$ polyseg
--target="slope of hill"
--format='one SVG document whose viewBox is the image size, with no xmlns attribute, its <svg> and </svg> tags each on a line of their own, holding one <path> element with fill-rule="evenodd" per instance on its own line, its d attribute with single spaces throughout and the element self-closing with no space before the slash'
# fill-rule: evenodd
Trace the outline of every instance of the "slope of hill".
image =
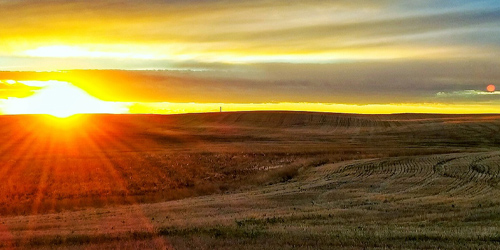
<svg viewBox="0 0 500 250">
<path fill-rule="evenodd" d="M 498 235 L 500 204 L 500 152 L 483 153 L 460 153 L 439 155 L 394 157 L 379 159 L 356 160 L 303 169 L 298 176 L 286 182 L 254 189 L 249 191 L 207 196 L 160 203 L 109 207 L 34 216 L 18 216 L 2 218 L 3 229 L 0 238 L 4 246 L 107 248 L 208 248 L 231 249 L 238 247 L 258 249 L 295 248 L 329 249 L 334 248 L 447 248 L 460 249 L 500 247 Z"/>
<path fill-rule="evenodd" d="M 256 248 L 281 246 L 310 248 L 357 247 L 496 247 L 499 241 L 497 233 L 500 196 L 498 192 L 499 178 L 500 115 L 363 115 L 287 112 L 237 112 L 226 113 L 171 115 L 83 115 L 62 120 L 40 116 L 0 116 L 0 158 L 3 164 L 0 168 L 0 236 L 4 246 L 41 247 L 86 247 L 106 248 L 119 243 L 124 247 L 231 248 L 238 244 Z"/>
</svg>

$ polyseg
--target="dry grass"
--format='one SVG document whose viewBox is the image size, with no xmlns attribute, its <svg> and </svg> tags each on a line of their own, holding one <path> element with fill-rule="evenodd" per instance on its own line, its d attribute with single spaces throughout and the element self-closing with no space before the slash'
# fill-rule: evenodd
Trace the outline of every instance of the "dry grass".
<svg viewBox="0 0 500 250">
<path fill-rule="evenodd" d="M 30 218 L 23 216 L 3 218 L 2 224 L 10 228 L 12 233 L 20 232 L 9 244 L 16 246 L 41 247 L 76 247 L 105 248 L 112 246 L 131 248 L 142 246 L 185 248 L 218 248 L 229 249 L 239 245 L 252 249 L 295 248 L 318 248 L 322 249 L 343 247 L 354 248 L 495 248 L 500 246 L 500 236 L 497 229 L 500 225 L 500 192 L 491 181 L 482 182 L 493 178 L 499 173 L 492 170 L 490 176 L 480 175 L 466 169 L 478 164 L 492 169 L 498 167 L 500 152 L 486 153 L 469 153 L 362 160 L 323 165 L 303 170 L 291 180 L 239 193 L 206 196 L 162 203 L 100 208 L 35 216 Z M 441 166 L 452 171 L 456 177 L 448 177 L 438 170 Z"/>
<path fill-rule="evenodd" d="M 429 248 L 497 248 L 500 238 L 497 231 L 500 211 L 500 172 L 498 147 L 500 124 L 499 117 L 469 116 L 407 115 L 375 116 L 299 113 L 257 112 L 167 116 L 85 116 L 78 127 L 56 127 L 34 116 L 0 117 L 2 141 L 0 158 L 4 163 L 0 170 L 0 236 L 3 246 L 50 248 L 159 248 L 164 247 L 187 248 L 233 248 L 239 245 L 249 248 Z M 200 195 L 204 196 L 173 201 L 167 201 Z"/>
</svg>

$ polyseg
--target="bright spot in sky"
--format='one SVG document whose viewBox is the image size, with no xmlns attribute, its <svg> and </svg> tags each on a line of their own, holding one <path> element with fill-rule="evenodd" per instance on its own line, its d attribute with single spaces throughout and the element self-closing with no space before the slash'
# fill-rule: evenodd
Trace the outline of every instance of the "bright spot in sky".
<svg viewBox="0 0 500 250">
<path fill-rule="evenodd" d="M 31 86 L 46 86 L 41 89 L 31 96 L 24 98 L 10 98 L 6 101 L 4 113 L 9 114 L 47 114 L 62 118 L 81 113 L 118 113 L 123 111 L 117 104 L 100 100 L 90 95 L 81 89 L 67 82 L 55 81 L 35 81 L 23 82 L 19 82 Z"/>
<path fill-rule="evenodd" d="M 23 54 L 33 57 L 41 57 L 64 58 L 75 58 L 79 57 L 96 58 L 122 58 L 145 59 L 153 59 L 157 58 L 154 55 L 142 54 L 126 52 L 127 53 L 117 52 L 95 51 L 75 46 L 56 45 L 54 46 L 48 46 L 40 47 L 35 49 L 24 51 Z"/>
<path fill-rule="evenodd" d="M 487 91 L 490 92 L 494 92 L 495 90 L 496 89 L 494 85 L 488 85 L 487 87 Z"/>
</svg>

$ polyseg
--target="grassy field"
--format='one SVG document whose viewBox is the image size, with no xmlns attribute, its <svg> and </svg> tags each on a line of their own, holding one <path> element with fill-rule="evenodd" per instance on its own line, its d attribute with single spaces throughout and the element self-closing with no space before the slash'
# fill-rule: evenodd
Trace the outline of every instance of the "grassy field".
<svg viewBox="0 0 500 250">
<path fill-rule="evenodd" d="M 223 248 L 232 249 L 239 247 L 258 249 L 297 248 L 500 248 L 500 133 L 500 115 L 359 115 L 291 112 L 238 112 L 226 113 L 171 115 L 83 115 L 62 120 L 41 116 L 0 116 L 0 161 L 0 246 L 9 247 L 52 248 Z"/>
</svg>

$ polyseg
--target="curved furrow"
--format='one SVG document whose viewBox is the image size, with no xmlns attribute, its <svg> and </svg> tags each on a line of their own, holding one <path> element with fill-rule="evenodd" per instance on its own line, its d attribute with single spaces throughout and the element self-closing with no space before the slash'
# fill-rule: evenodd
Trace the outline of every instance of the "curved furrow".
<svg viewBox="0 0 500 250">
<path fill-rule="evenodd" d="M 458 192 L 462 192 L 463 189 L 466 188 L 467 184 L 470 183 L 471 178 L 470 177 L 473 171 L 469 168 L 464 169 L 462 168 L 458 169 L 457 167 L 451 167 L 452 169 L 453 170 L 447 169 L 449 171 L 445 173 L 445 176 L 451 177 L 455 179 L 451 185 L 450 184 L 448 188 L 445 193 L 454 194 Z"/>
<path fill-rule="evenodd" d="M 462 192 L 473 195 L 482 193 L 484 189 L 485 189 L 492 185 L 490 184 L 493 177 L 495 177 L 488 173 L 492 170 L 491 169 L 488 164 L 480 163 L 487 159 L 494 157 L 494 155 L 488 154 L 474 154 L 469 157 L 463 158 L 459 161 L 455 162 L 452 162 L 446 166 L 446 170 L 444 174 L 457 179 L 451 184 L 447 191 L 451 194 L 454 194 L 458 192 Z M 474 183 L 473 187 L 467 187 L 464 191 L 464 186 L 469 183 Z"/>
<path fill-rule="evenodd" d="M 435 165 L 435 162 L 431 161 L 431 159 L 427 157 L 423 158 L 411 158 L 412 162 L 408 164 L 415 166 L 416 171 L 414 176 L 410 180 L 405 183 L 405 187 L 395 193 L 401 194 L 404 193 L 419 193 L 423 190 L 427 190 L 430 184 L 435 180 L 436 176 L 433 170 L 433 166 Z M 438 162 L 438 159 L 433 160 Z M 425 193 L 425 191 L 421 193 Z"/>
<path fill-rule="evenodd" d="M 339 166 L 325 174 L 329 182 L 336 182 L 349 183 L 349 187 L 370 188 L 371 192 L 390 194 L 397 194 L 410 193 L 424 196 L 437 195 L 462 196 L 484 196 L 489 193 L 498 191 L 498 153 L 463 153 L 457 154 L 426 156 L 404 157 L 398 157 L 374 160 L 370 160 Z"/>
</svg>

